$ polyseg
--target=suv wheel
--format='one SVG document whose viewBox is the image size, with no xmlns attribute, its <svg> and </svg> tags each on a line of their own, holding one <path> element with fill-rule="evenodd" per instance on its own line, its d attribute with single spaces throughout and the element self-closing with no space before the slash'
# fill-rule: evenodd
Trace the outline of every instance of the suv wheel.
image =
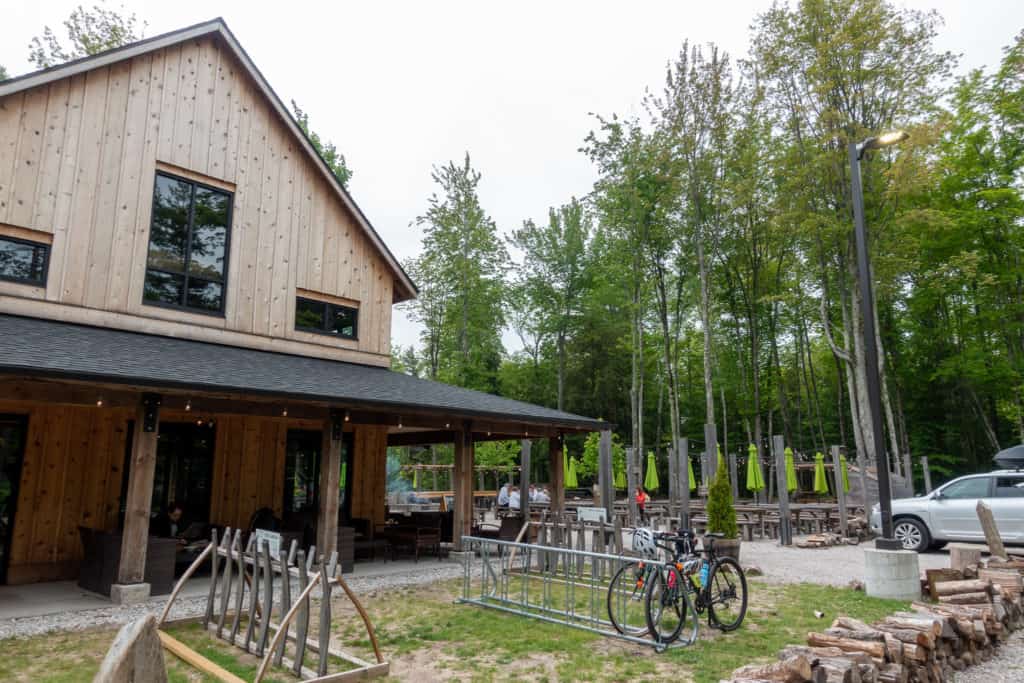
<svg viewBox="0 0 1024 683">
<path fill-rule="evenodd" d="M 930 541 L 930 535 L 925 525 L 916 519 L 912 518 L 902 518 L 896 520 L 894 526 L 894 535 L 895 539 L 901 542 L 903 549 L 917 552 L 921 552 L 928 548 Z"/>
</svg>

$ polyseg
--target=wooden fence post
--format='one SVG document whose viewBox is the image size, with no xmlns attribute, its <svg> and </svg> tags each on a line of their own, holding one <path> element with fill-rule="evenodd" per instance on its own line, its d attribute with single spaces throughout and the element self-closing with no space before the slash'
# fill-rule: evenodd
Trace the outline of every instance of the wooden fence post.
<svg viewBox="0 0 1024 683">
<path fill-rule="evenodd" d="M 792 533 L 786 476 L 784 448 L 784 438 L 780 435 L 774 435 L 773 439 L 775 468 L 778 492 L 780 523 L 779 529 L 780 545 L 792 546 Z"/>
<path fill-rule="evenodd" d="M 737 472 L 737 461 L 735 452 L 727 455 L 733 500 L 737 501 L 739 497 L 738 479 Z"/>
<path fill-rule="evenodd" d="M 848 514 L 846 504 L 846 493 L 843 486 L 842 468 L 840 459 L 841 455 L 839 446 L 833 444 L 830 449 L 831 454 L 837 499 L 839 507 L 839 515 L 840 533 L 845 538 L 848 532 Z"/>
<path fill-rule="evenodd" d="M 473 482 L 474 446 L 471 423 L 467 421 L 460 432 L 455 433 L 455 439 L 453 477 L 454 504 L 455 508 L 453 518 L 453 541 L 456 551 L 462 551 L 462 537 L 471 535 L 473 519 Z"/>
<path fill-rule="evenodd" d="M 927 493 L 931 493 L 932 489 L 932 485 L 929 465 L 927 456 L 921 456 L 920 459 L 921 465 L 923 472 L 925 491 Z"/>
<path fill-rule="evenodd" d="M 599 479 L 601 502 L 606 511 L 606 521 L 611 522 L 613 514 L 615 494 L 612 455 L 612 435 L 610 430 L 601 430 L 599 444 Z"/>
<path fill-rule="evenodd" d="M 678 488 L 680 495 L 680 511 L 679 518 L 680 528 L 684 530 L 690 529 L 690 497 L 689 468 L 689 449 L 688 438 L 684 437 L 679 439 L 678 446 L 676 450 L 677 458 L 678 462 L 676 471 L 680 482 Z"/>
</svg>

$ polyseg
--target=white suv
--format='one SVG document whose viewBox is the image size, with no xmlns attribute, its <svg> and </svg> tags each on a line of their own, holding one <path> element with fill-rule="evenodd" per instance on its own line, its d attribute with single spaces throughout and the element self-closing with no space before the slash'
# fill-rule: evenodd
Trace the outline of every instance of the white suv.
<svg viewBox="0 0 1024 683">
<path fill-rule="evenodd" d="M 1001 536 L 1006 543 L 1024 543 L 1024 470 L 1002 470 L 991 473 L 965 476 L 952 480 L 925 496 L 892 500 L 894 535 L 906 549 L 920 552 L 930 547 L 940 547 L 949 541 L 985 541 L 976 510 L 977 502 L 982 499 L 991 508 Z M 876 504 L 872 509 L 870 524 L 873 532 L 881 533 L 880 507 Z"/>
</svg>

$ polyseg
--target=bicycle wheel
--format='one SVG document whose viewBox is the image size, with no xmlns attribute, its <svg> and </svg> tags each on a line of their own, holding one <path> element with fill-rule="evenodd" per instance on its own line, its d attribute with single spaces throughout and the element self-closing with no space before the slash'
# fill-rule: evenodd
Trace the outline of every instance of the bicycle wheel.
<svg viewBox="0 0 1024 683">
<path fill-rule="evenodd" d="M 723 631 L 731 631 L 737 629 L 743 621 L 747 607 L 747 585 L 744 573 L 738 563 L 732 557 L 722 557 L 717 559 L 711 569 L 707 589 L 707 598 L 709 613 L 709 618 L 713 625 Z"/>
<path fill-rule="evenodd" d="M 687 644 L 694 642 L 697 634 L 698 622 L 691 603 L 689 590 L 682 574 L 674 567 L 666 567 L 651 572 L 645 597 L 645 614 L 649 631 L 658 643 L 668 644 L 680 639 L 685 629 L 689 631 L 684 638 Z"/>
<path fill-rule="evenodd" d="M 617 571 L 609 585 L 607 596 L 607 606 L 609 618 L 614 628 L 620 633 L 640 637 L 645 636 L 648 632 L 644 611 L 644 596 L 647 576 L 651 573 L 644 563 L 630 562 L 625 564 Z"/>
</svg>

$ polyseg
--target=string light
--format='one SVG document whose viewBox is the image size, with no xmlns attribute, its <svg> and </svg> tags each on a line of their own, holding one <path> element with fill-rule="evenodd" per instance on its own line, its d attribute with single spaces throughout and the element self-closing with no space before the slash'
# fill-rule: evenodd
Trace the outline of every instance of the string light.
<svg viewBox="0 0 1024 683">
<path fill-rule="evenodd" d="M 401 430 L 403 428 L 402 419 L 400 415 L 398 419 L 398 423 L 397 427 Z"/>
<path fill-rule="evenodd" d="M 102 396 L 97 397 L 96 405 L 97 407 L 101 407 L 104 405 L 104 401 Z"/>
<path fill-rule="evenodd" d="M 288 410 L 286 406 L 284 409 L 283 407 L 282 413 L 281 413 L 283 417 L 287 417 L 288 415 Z"/>
<path fill-rule="evenodd" d="M 448 422 L 445 423 L 445 427 L 446 429 L 450 428 L 450 423 Z"/>
<path fill-rule="evenodd" d="M 189 398 L 186 402 L 185 407 L 185 411 L 187 412 L 191 411 L 192 407 L 190 399 Z"/>
<path fill-rule="evenodd" d="M 346 423 L 350 421 L 350 413 L 347 409 L 344 414 L 344 422 L 346 422 Z"/>
</svg>

